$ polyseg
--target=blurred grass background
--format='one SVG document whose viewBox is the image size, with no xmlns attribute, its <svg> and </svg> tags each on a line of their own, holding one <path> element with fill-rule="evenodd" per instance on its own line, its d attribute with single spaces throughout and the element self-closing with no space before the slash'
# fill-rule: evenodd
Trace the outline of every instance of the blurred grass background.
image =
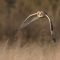
<svg viewBox="0 0 60 60">
<path fill-rule="evenodd" d="M 15 31 L 21 24 L 26 18 L 27 16 L 40 10 L 42 10 L 46 12 L 47 12 L 51 19 L 53 23 L 55 35 L 56 35 L 57 40 L 59 40 L 60 34 L 60 6 L 59 8 L 60 4 L 60 0 L 43 0 L 45 1 L 41 0 L 0 0 L 0 41 L 4 41 L 7 40 L 11 35 L 12 37 L 12 35 Z M 51 37 L 50 33 L 48 20 L 44 19 L 40 19 L 36 21 L 27 26 L 19 32 L 22 32 L 22 37 L 25 37 L 23 38 L 27 40 L 32 38 L 33 40 L 37 39 L 35 40 L 39 39 L 47 41 L 44 39 L 48 38 L 46 39 L 49 40 L 47 39 L 52 40 Z M 20 35 L 21 37 L 21 34 Z"/>
<path fill-rule="evenodd" d="M 60 4 L 60 0 L 0 0 L 0 60 L 60 60 L 60 40 L 59 42 L 60 38 L 60 6 L 59 8 Z M 29 15 L 37 12 L 37 11 L 41 10 L 40 11 L 42 10 L 46 12 L 47 12 L 51 19 L 53 23 L 54 29 L 54 34 L 55 32 L 57 42 L 55 44 L 53 41 L 51 37 L 50 31 L 49 22 L 47 19 L 43 18 L 43 19 L 41 18 L 34 22 L 33 22 L 21 30 L 18 31 L 16 35 L 13 36 L 13 35 L 17 29 L 26 18 Z M 21 48 L 22 47 L 24 48 Z"/>
</svg>

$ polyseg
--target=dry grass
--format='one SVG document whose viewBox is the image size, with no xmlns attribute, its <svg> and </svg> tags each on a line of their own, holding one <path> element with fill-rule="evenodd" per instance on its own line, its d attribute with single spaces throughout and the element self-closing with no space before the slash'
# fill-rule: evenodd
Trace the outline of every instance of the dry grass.
<svg viewBox="0 0 60 60">
<path fill-rule="evenodd" d="M 58 44 L 60 44 L 58 41 L 57 43 L 44 41 L 43 44 L 41 41 L 37 42 L 29 42 L 23 45 L 25 46 L 21 47 L 21 44 L 23 44 L 21 41 L 20 37 L 14 44 L 15 45 L 10 46 L 10 49 L 8 49 L 8 45 L 5 44 L 3 48 L 1 49 L 0 50 L 0 60 L 59 60 L 60 59 L 59 55 L 60 57 L 60 45 Z"/>
</svg>

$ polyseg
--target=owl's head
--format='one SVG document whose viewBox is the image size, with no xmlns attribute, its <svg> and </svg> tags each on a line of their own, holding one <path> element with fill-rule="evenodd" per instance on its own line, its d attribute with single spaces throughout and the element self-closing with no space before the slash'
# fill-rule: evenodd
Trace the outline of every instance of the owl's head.
<svg viewBox="0 0 60 60">
<path fill-rule="evenodd" d="M 43 11 L 38 11 L 37 14 L 37 16 L 43 18 L 44 17 L 46 13 Z"/>
</svg>

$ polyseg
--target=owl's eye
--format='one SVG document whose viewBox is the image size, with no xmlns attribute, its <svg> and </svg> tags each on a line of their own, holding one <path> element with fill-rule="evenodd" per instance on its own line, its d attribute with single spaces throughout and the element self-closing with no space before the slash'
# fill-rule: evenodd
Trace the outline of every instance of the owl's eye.
<svg viewBox="0 0 60 60">
<path fill-rule="evenodd" d="M 41 12 L 40 17 L 43 17 L 45 15 L 42 13 Z"/>
<path fill-rule="evenodd" d="M 43 15 L 43 13 L 42 13 L 39 15 Z"/>
</svg>

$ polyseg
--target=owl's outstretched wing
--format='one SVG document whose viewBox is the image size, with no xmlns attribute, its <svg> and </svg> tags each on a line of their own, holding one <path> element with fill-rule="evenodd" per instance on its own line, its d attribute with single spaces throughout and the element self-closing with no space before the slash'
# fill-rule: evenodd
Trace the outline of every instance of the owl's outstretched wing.
<svg viewBox="0 0 60 60">
<path fill-rule="evenodd" d="M 37 13 L 35 13 L 30 15 L 29 15 L 26 19 L 20 26 L 13 34 L 12 36 L 14 36 L 17 32 L 19 30 L 23 28 L 32 22 L 38 19 L 39 17 L 38 18 Z"/>
<path fill-rule="evenodd" d="M 38 19 L 39 17 L 38 18 L 37 13 L 36 13 L 29 15 L 24 22 L 20 25 L 19 29 L 22 29 L 23 28 L 32 22 Z"/>
<path fill-rule="evenodd" d="M 48 18 L 50 26 L 51 35 L 54 42 L 56 42 L 56 40 L 53 30 L 53 25 L 51 20 L 47 14 L 46 15 L 47 19 Z"/>
</svg>

